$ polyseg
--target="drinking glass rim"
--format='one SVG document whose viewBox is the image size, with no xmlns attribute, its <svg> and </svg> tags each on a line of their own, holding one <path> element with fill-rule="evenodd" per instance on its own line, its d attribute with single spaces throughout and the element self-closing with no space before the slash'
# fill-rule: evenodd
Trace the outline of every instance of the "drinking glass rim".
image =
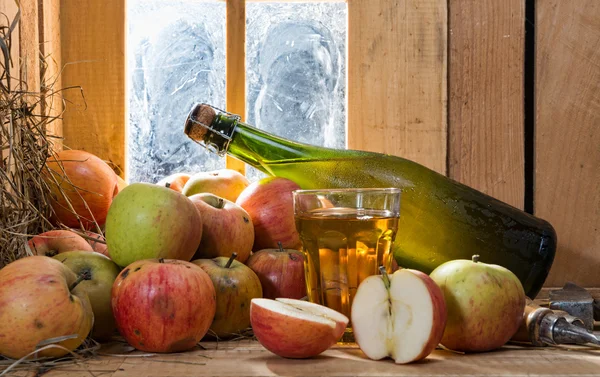
<svg viewBox="0 0 600 377">
<path fill-rule="evenodd" d="M 397 188 L 389 187 L 387 188 L 338 188 L 326 189 L 328 188 L 320 189 L 299 189 L 292 192 L 294 196 L 298 195 L 309 194 L 321 194 L 344 193 L 374 193 L 397 194 L 401 193 L 401 189 Z"/>
</svg>

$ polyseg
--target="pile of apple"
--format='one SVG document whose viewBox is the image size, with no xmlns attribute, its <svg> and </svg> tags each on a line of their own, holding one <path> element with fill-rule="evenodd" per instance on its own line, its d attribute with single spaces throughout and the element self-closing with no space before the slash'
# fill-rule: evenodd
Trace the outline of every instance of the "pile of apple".
<svg viewBox="0 0 600 377">
<path fill-rule="evenodd" d="M 106 163 L 88 152 L 66 150 L 53 157 L 43 177 L 52 191 L 51 201 L 56 229 L 30 238 L 28 246 L 33 256 L 20 259 L 0 269 L 0 354 L 10 358 L 61 356 L 80 346 L 88 336 L 103 342 L 119 332 L 132 347 L 148 352 L 176 352 L 190 349 L 204 338 L 228 339 L 250 328 L 263 346 L 281 357 L 300 358 L 316 356 L 338 342 L 350 320 L 336 311 L 302 300 L 306 295 L 303 254 L 299 252 L 300 240 L 294 224 L 292 192 L 300 187 L 288 179 L 270 177 L 251 183 L 241 174 L 231 169 L 169 176 L 155 184 L 143 183 L 124 184 Z M 474 261 L 449 261 L 429 275 L 413 270 L 404 269 L 367 278 L 359 286 L 351 309 L 352 327 L 358 346 L 372 359 L 391 357 L 399 364 L 426 358 L 440 343 L 451 350 L 484 351 L 500 347 L 518 330 L 526 300 L 519 280 L 507 269 Z"/>
</svg>

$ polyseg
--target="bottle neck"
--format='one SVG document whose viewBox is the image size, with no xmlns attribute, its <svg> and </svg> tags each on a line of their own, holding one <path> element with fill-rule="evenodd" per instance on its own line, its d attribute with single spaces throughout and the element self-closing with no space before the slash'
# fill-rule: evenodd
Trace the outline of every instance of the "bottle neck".
<svg viewBox="0 0 600 377">
<path fill-rule="evenodd" d="M 204 136 L 204 143 L 211 146 L 219 154 L 226 153 L 239 159 L 244 162 L 268 173 L 267 165 L 281 161 L 300 160 L 310 158 L 311 153 L 322 148 L 288 140 L 258 129 L 225 114 L 218 114 L 210 126 L 211 131 Z"/>
</svg>

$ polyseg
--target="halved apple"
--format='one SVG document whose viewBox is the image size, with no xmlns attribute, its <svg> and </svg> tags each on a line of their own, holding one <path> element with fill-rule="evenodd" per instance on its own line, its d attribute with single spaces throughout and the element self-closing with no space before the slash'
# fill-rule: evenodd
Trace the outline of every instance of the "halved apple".
<svg viewBox="0 0 600 377">
<path fill-rule="evenodd" d="M 356 343 L 369 358 L 376 360 L 391 356 L 398 365 L 423 359 L 435 349 L 443 336 L 447 315 L 443 293 L 439 287 L 428 275 L 416 270 L 401 269 L 389 276 L 383 271 L 382 275 L 370 276 L 359 285 L 351 309 L 352 327 Z"/>
<path fill-rule="evenodd" d="M 283 298 L 274 300 L 268 299 L 255 299 L 251 300 L 250 315 L 251 325 L 255 335 L 260 343 L 268 350 L 282 357 L 289 358 L 306 358 L 313 357 L 323 352 L 336 343 L 342 336 L 349 321 L 347 317 L 340 313 L 324 306 L 300 300 Z"/>
</svg>

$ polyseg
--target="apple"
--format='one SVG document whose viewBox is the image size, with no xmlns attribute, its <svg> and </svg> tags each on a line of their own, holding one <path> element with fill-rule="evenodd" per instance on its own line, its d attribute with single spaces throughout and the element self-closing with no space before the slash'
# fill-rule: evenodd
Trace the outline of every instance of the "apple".
<svg viewBox="0 0 600 377">
<path fill-rule="evenodd" d="M 430 276 L 442 289 L 448 309 L 448 320 L 441 344 L 447 348 L 453 350 L 467 352 L 480 352 L 492 350 L 501 347 L 516 333 L 522 320 L 526 302 L 524 290 L 518 278 L 509 270 L 501 266 L 483 263 L 479 262 L 479 256 L 475 255 L 472 260 L 454 260 L 444 263 L 431 272 Z"/>
<path fill-rule="evenodd" d="M 151 259 L 134 262 L 121 271 L 112 288 L 112 307 L 119 332 L 131 346 L 146 352 L 178 352 L 193 348 L 207 332 L 215 315 L 216 305 L 215 290 L 208 274 L 201 268 L 189 262 L 178 260 Z"/>
<path fill-rule="evenodd" d="M 247 266 L 251 268 L 256 274 L 260 280 L 263 291 L 263 297 L 272 299 L 279 298 L 285 298 L 300 299 L 306 296 L 306 289 L 304 263 L 304 257 L 302 253 L 296 250 L 290 249 L 285 250 L 280 242 L 279 249 L 264 249 L 254 253 L 250 257 L 247 262 Z"/>
<path fill-rule="evenodd" d="M 323 306 L 305 301 L 292 299 L 280 299 L 272 300 L 263 298 L 251 300 L 250 321 L 254 334 L 260 343 L 267 349 L 277 355 L 287 358 L 307 358 L 316 356 L 326 350 L 337 342 L 344 333 L 349 320 L 343 314 Z"/>
<path fill-rule="evenodd" d="M 182 192 L 184 186 L 187 182 L 190 179 L 191 175 L 186 173 L 175 173 L 164 178 L 159 181 L 155 184 L 166 187 L 178 192 Z"/>
<path fill-rule="evenodd" d="M 124 267 L 138 260 L 154 258 L 164 258 L 177 259 L 190 261 L 199 246 L 202 235 L 202 219 L 194 204 L 182 194 L 168 188 L 146 183 L 133 183 L 125 188 L 114 200 L 108 213 L 106 221 L 105 235 L 111 259 L 120 266 Z"/>
<path fill-rule="evenodd" d="M 247 211 L 251 218 L 254 225 L 255 237 L 253 251 L 270 248 L 277 248 L 280 241 L 285 249 L 299 249 L 301 245 L 299 235 L 296 229 L 295 223 L 292 192 L 300 188 L 295 182 L 281 177 L 267 177 L 253 183 L 244 190 L 237 199 L 236 203 Z"/>
<path fill-rule="evenodd" d="M 69 251 L 52 257 L 61 262 L 79 276 L 83 276 L 83 281 L 78 285 L 86 293 L 90 301 L 94 316 L 94 323 L 91 335 L 95 340 L 105 340 L 110 338 L 116 330 L 116 326 L 113 315 L 111 305 L 111 292 L 113 284 L 120 271 L 117 265 L 107 257 L 97 252 Z"/>
<path fill-rule="evenodd" d="M 381 275 L 372 275 L 363 280 L 358 288 L 351 307 L 351 318 L 354 337 L 361 350 L 371 359 L 379 360 L 390 356 L 398 364 L 405 364 L 425 358 L 436 348 L 443 335 L 447 316 L 446 306 L 442 292 L 436 283 L 427 275 L 419 271 L 407 269 L 400 269 L 389 276 L 381 266 Z"/>
<path fill-rule="evenodd" d="M 202 238 L 197 252 L 194 259 L 208 259 L 221 256 L 230 257 L 234 251 L 237 253 L 239 262 L 245 263 L 250 255 L 254 239 L 254 227 L 249 215 L 246 211 L 234 203 L 228 200 L 209 193 L 191 195 L 189 199 L 196 207 L 202 218 Z"/>
<path fill-rule="evenodd" d="M 85 233 L 88 238 L 86 240 L 90 245 L 94 251 L 102 254 L 110 258 L 110 256 L 108 252 L 108 248 L 106 244 L 106 240 L 104 236 L 100 234 L 90 231 L 86 231 Z"/>
<path fill-rule="evenodd" d="M 109 165 L 93 154 L 79 150 L 63 150 L 50 157 L 46 164 L 47 170 L 43 176 L 51 191 L 51 204 L 53 209 L 55 222 L 64 224 L 68 227 L 76 228 L 82 225 L 85 229 L 90 229 L 95 226 L 95 222 L 100 226 L 104 225 L 108 210 L 113 199 L 119 191 L 117 177 Z"/>
<path fill-rule="evenodd" d="M 0 354 L 13 359 L 19 359 L 33 352 L 40 343 L 49 339 L 73 335 L 77 336 L 56 343 L 66 349 L 51 347 L 36 353 L 35 357 L 60 357 L 77 348 L 86 338 L 91 330 L 94 318 L 90 302 L 84 289 L 77 284 L 79 280 L 74 272 L 58 261 L 45 256 L 31 256 L 14 261 L 0 270 L 0 328 Z"/>
<path fill-rule="evenodd" d="M 250 184 L 247 178 L 237 171 L 230 169 L 222 169 L 213 171 L 197 173 L 190 177 L 183 188 L 182 193 L 188 197 L 195 194 L 206 193 L 210 193 L 233 202 L 235 202 L 242 191 Z"/>
<path fill-rule="evenodd" d="M 84 238 L 73 232 L 68 230 L 52 230 L 35 236 L 28 241 L 28 246 L 35 255 L 41 255 L 51 257 L 59 253 L 78 250 L 83 251 L 93 251 L 92 246 Z"/>
<path fill-rule="evenodd" d="M 219 257 L 212 259 L 200 259 L 191 262 L 201 267 L 209 276 L 215 288 L 216 294 L 216 312 L 210 328 L 210 334 L 222 339 L 231 337 L 239 334 L 250 326 L 250 303 L 253 298 L 262 298 L 262 290 L 260 280 L 252 270 L 242 263 L 234 260 L 238 254 L 234 253 L 229 259 L 225 257 Z"/>
</svg>

